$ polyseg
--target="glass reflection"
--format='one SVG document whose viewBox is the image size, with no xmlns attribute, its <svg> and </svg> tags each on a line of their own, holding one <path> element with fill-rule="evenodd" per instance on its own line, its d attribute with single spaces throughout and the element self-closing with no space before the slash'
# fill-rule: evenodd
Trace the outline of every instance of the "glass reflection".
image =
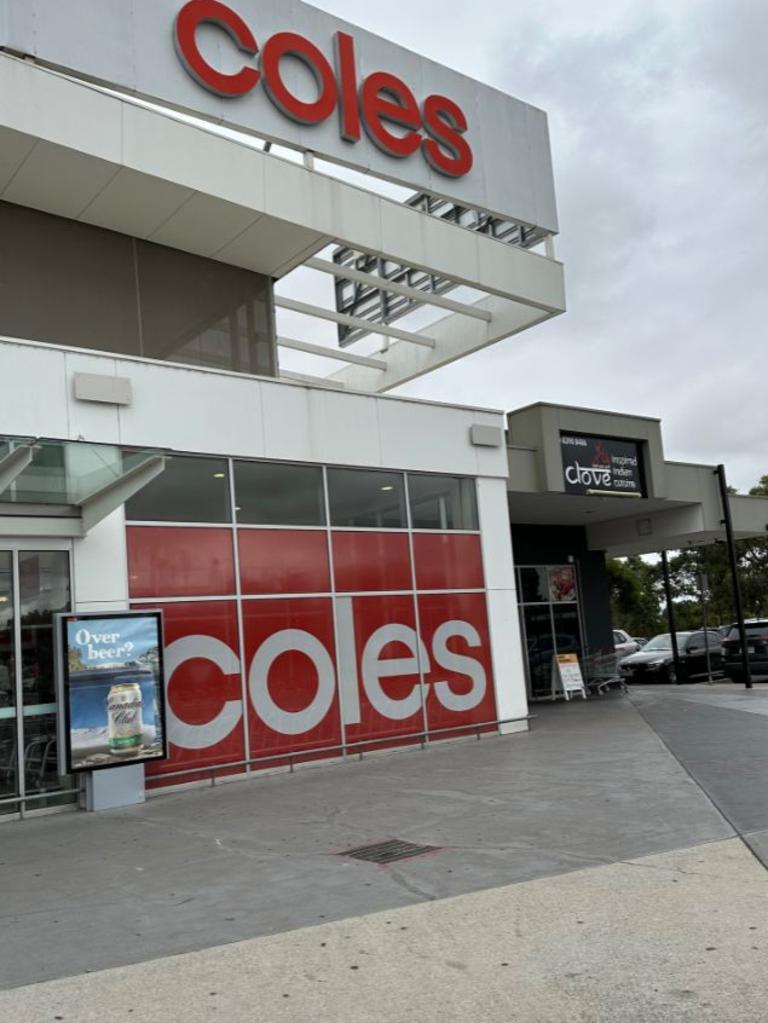
<svg viewBox="0 0 768 1023">
<path fill-rule="evenodd" d="M 27 794 L 62 787 L 57 768 L 56 701 L 54 667 L 54 613 L 69 611 L 71 605 L 69 556 L 67 551 L 19 552 L 19 610 L 21 629 L 21 659 L 24 712 L 24 741 L 23 764 Z M 33 807 L 43 806 L 40 801 L 34 801 Z"/>
<path fill-rule="evenodd" d="M 547 569 L 542 567 L 520 567 L 521 602 L 526 603 L 543 603 L 549 601 L 549 591 Z"/>
<path fill-rule="evenodd" d="M 553 640 L 552 625 L 549 605 L 535 605 L 523 608 L 529 674 L 532 697 L 539 698 L 551 694 L 552 660 L 555 652 Z"/>
<path fill-rule="evenodd" d="M 364 528 L 406 528 L 406 519 L 403 474 L 374 470 L 343 469 L 334 468 L 328 470 L 328 481 L 331 521 L 333 526 Z"/>
<path fill-rule="evenodd" d="M 14 617 L 12 559 L 10 552 L 0 552 L 0 799 L 11 797 L 18 793 L 17 763 L 17 738 L 14 645 Z M 0 806 L 0 813 L 13 811 L 13 805 Z"/>
</svg>

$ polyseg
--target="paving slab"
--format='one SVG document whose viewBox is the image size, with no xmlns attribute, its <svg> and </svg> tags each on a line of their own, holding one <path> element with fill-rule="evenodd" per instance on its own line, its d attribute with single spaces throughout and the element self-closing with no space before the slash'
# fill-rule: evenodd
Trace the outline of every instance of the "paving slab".
<svg viewBox="0 0 768 1023">
<path fill-rule="evenodd" d="M 732 837 L 733 830 L 660 741 L 629 700 L 616 695 L 604 699 L 538 708 L 531 734 L 437 744 L 426 752 L 412 751 L 155 798 L 141 807 L 95 815 L 68 814 L 0 826 L 0 987 L 6 988 L 128 964 L 393 908 L 411 905 Z M 438 847 L 436 853 L 384 867 L 338 855 L 366 843 L 395 838 Z"/>
<path fill-rule="evenodd" d="M 336 1023 L 443 1023 L 447 1020 L 509 1023 L 765 1023 L 768 982 L 768 875 L 738 838 L 675 852 L 625 861 L 434 902 L 430 902 L 127 967 L 0 992 L 0 1018 L 19 1023 L 100 1023 L 104 1019 L 151 1023 L 182 1020 L 186 1023 L 330 1020 Z"/>
</svg>

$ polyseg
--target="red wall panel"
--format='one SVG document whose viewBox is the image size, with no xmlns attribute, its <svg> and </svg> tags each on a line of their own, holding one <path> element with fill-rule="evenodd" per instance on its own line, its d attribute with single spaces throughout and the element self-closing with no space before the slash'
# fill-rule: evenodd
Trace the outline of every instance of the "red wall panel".
<svg viewBox="0 0 768 1023">
<path fill-rule="evenodd" d="M 413 586 L 408 535 L 404 533 L 380 532 L 352 532 L 333 532 L 333 555 L 336 592 L 357 592 L 411 590 Z"/>
<path fill-rule="evenodd" d="M 430 669 L 425 676 L 427 687 L 427 719 L 430 728 L 452 728 L 465 724 L 493 721 L 496 717 L 496 709 L 485 593 L 419 595 L 418 601 L 420 627 L 422 638 L 430 653 Z"/>
<path fill-rule="evenodd" d="M 422 697 L 417 659 L 417 642 L 413 596 L 341 597 L 337 599 L 340 654 L 339 672 L 341 681 L 347 740 L 353 742 L 369 739 L 423 731 Z"/>
<path fill-rule="evenodd" d="M 480 537 L 473 534 L 449 533 L 414 533 L 414 552 L 417 588 L 421 590 L 460 589 L 480 589 L 484 587 L 484 578 Z"/>
<path fill-rule="evenodd" d="M 132 526 L 127 529 L 129 588 L 131 597 L 223 596 L 235 594 L 234 562 L 231 530 L 215 528 L 151 527 Z"/>
<path fill-rule="evenodd" d="M 330 590 L 327 535 L 325 531 L 279 530 L 239 530 L 238 535 L 242 592 L 246 594 L 325 593 Z"/>
<path fill-rule="evenodd" d="M 147 776 L 160 776 L 169 771 L 236 762 L 244 759 L 244 729 L 236 605 L 234 601 L 208 602 L 159 605 L 163 613 L 167 687 L 167 719 L 170 744 L 170 759 L 162 764 L 147 764 Z M 199 776 L 178 778 L 175 783 L 189 782 Z"/>
<path fill-rule="evenodd" d="M 243 610 L 248 680 L 251 758 L 314 747 L 338 746 L 342 740 L 335 663 L 335 650 L 331 598 L 294 598 L 244 601 Z"/>
</svg>

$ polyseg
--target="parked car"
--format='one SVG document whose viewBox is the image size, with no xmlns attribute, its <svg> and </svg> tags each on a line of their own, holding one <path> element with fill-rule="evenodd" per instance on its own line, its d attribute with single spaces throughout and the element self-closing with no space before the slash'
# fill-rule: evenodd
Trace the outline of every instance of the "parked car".
<svg viewBox="0 0 768 1023">
<path fill-rule="evenodd" d="M 768 620 L 755 619 L 744 622 L 747 635 L 747 652 L 751 675 L 755 678 L 768 675 Z M 741 653 L 741 642 L 738 624 L 734 624 L 729 627 L 727 638 L 723 640 L 724 668 L 725 675 L 737 683 L 744 683 L 744 676 Z"/>
<path fill-rule="evenodd" d="M 614 628 L 613 633 L 614 647 L 616 654 L 622 657 L 634 653 L 640 649 L 640 643 L 629 635 L 625 630 Z"/>
<path fill-rule="evenodd" d="M 661 634 L 651 639 L 640 651 L 622 659 L 619 664 L 620 671 L 625 680 L 634 682 L 655 681 L 675 682 L 690 681 L 707 676 L 707 648 L 704 631 L 676 633 L 682 672 L 682 677 L 678 678 L 673 656 L 671 634 Z M 710 669 L 713 673 L 722 671 L 723 654 L 720 636 L 715 630 L 707 630 Z"/>
</svg>

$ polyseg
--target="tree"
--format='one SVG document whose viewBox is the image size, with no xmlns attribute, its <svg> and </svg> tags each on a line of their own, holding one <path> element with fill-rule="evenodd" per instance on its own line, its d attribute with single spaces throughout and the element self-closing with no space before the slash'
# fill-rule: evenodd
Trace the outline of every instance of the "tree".
<svg viewBox="0 0 768 1023">
<path fill-rule="evenodd" d="M 709 545 L 683 549 L 670 558 L 670 576 L 677 630 L 684 631 L 701 628 L 706 615 L 701 589 L 701 576 L 705 574 L 708 584 L 706 613 L 708 625 L 729 624 L 735 620 L 731 571 L 727 547 L 722 540 Z M 650 628 L 641 628 L 642 623 L 655 621 L 664 630 L 667 626 L 659 566 L 653 566 L 636 557 L 608 563 L 614 621 L 631 631 L 647 635 Z M 768 540 L 759 537 L 736 542 L 737 563 L 745 613 L 747 617 L 768 617 Z M 750 496 L 768 496 L 768 475 L 764 475 L 749 492 Z M 729 487 L 729 494 L 737 491 Z"/>
<path fill-rule="evenodd" d="M 659 567 L 645 561 L 636 555 L 622 560 L 609 559 L 606 563 L 608 573 L 611 608 L 614 623 L 633 635 L 650 637 L 662 630 L 662 618 L 660 606 L 660 574 Z"/>
</svg>

